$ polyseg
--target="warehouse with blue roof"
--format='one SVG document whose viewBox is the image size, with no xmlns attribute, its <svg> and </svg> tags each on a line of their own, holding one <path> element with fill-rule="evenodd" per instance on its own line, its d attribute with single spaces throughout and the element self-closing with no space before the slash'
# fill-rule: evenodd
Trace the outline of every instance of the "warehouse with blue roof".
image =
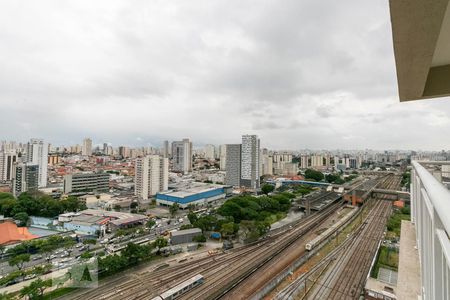
<svg viewBox="0 0 450 300">
<path fill-rule="evenodd" d="M 177 202 L 181 209 L 187 208 L 189 204 L 200 206 L 205 206 L 210 203 L 211 203 L 225 199 L 229 188 L 228 186 L 196 182 L 192 182 L 190 185 L 179 189 L 171 190 L 165 192 L 161 192 L 156 194 L 156 201 L 158 205 L 170 206 Z"/>
</svg>

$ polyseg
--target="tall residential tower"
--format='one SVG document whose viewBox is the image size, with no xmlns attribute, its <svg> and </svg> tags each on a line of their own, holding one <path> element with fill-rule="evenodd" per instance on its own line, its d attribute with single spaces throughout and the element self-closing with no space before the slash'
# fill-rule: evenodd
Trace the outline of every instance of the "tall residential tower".
<svg viewBox="0 0 450 300">
<path fill-rule="evenodd" d="M 89 138 L 85 138 L 83 141 L 82 151 L 82 155 L 85 156 L 91 156 L 92 154 L 92 140 Z"/>
<path fill-rule="evenodd" d="M 256 135 L 242 135 L 241 161 L 241 178 L 240 182 L 241 186 L 244 186 L 253 189 L 259 189 L 260 185 L 260 179 L 261 173 L 259 169 L 260 167 L 260 141 Z"/>
<path fill-rule="evenodd" d="M 144 157 L 136 159 L 135 174 L 135 194 L 138 198 L 142 200 L 146 200 L 160 192 L 168 190 L 168 172 L 169 164 L 168 159 L 158 155 L 149 155 Z"/>
<path fill-rule="evenodd" d="M 226 169 L 225 184 L 238 187 L 242 184 L 240 183 L 241 177 L 241 144 L 225 144 L 226 151 L 225 149 L 226 154 L 225 163 L 226 163 L 225 167 Z"/>
<path fill-rule="evenodd" d="M 38 139 L 31 139 L 27 146 L 26 160 L 29 164 L 38 165 L 39 172 L 38 179 L 38 187 L 47 187 L 47 178 L 48 156 L 48 144 L 43 141 L 44 140 Z"/>
<path fill-rule="evenodd" d="M 172 169 L 177 172 L 181 172 L 185 174 L 192 171 L 192 142 L 188 139 L 184 139 L 181 141 L 174 141 L 172 144 L 172 161 L 173 165 Z"/>
</svg>

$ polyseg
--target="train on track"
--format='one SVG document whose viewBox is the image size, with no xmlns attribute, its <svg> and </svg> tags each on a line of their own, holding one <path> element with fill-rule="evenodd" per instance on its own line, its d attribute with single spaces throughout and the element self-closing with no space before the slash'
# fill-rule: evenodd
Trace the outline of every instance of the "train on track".
<svg viewBox="0 0 450 300">
<path fill-rule="evenodd" d="M 200 274 L 199 274 L 187 280 L 186 280 L 172 288 L 157 296 L 151 299 L 152 300 L 170 300 L 175 299 L 179 296 L 191 290 L 204 282 L 204 277 Z"/>
<path fill-rule="evenodd" d="M 352 211 L 348 213 L 334 224 L 318 236 L 306 244 L 305 249 L 308 251 L 310 251 L 320 244 L 326 239 L 332 235 L 335 232 L 343 225 L 349 220 L 351 219 L 354 214 L 358 211 L 357 207 L 350 206 L 346 206 L 352 208 Z"/>
</svg>

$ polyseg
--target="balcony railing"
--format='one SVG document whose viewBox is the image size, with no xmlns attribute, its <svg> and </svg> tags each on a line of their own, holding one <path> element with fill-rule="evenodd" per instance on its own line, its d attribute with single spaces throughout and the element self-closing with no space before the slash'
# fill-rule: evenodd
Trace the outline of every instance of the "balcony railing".
<svg viewBox="0 0 450 300">
<path fill-rule="evenodd" d="M 411 176 L 411 198 L 412 220 L 416 225 L 416 234 L 420 260 L 422 288 L 422 299 L 429 299 L 450 300 L 450 241 L 449 237 L 450 229 L 450 191 L 429 172 L 422 164 L 427 164 L 431 165 L 448 164 L 448 162 L 422 162 L 412 161 L 413 168 Z"/>
</svg>

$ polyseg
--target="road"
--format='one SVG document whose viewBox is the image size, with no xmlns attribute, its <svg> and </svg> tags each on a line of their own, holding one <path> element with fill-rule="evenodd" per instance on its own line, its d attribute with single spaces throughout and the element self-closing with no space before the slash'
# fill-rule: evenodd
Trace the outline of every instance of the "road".
<svg viewBox="0 0 450 300">
<path fill-rule="evenodd" d="M 137 237 L 124 241 L 107 244 L 106 243 L 102 244 L 100 238 L 95 245 L 90 246 L 91 251 L 95 249 L 95 253 L 102 252 L 110 253 L 109 248 L 110 250 L 112 245 L 113 247 L 124 246 L 131 242 L 138 243 L 144 239 L 152 241 L 161 235 L 163 232 L 177 229 L 184 224 L 189 224 L 187 217 L 183 223 L 179 223 L 172 219 L 168 225 L 166 221 L 161 221 L 160 226 L 153 229 L 147 234 L 141 235 Z M 61 270 L 69 267 L 79 261 L 76 258 L 88 249 L 81 250 L 75 246 L 69 256 L 61 257 L 62 254 L 66 249 L 62 247 L 51 253 L 57 257 L 49 261 L 54 265 L 54 270 Z M 24 264 L 24 269 L 29 269 L 35 266 L 47 264 L 48 263 L 43 254 L 33 254 L 30 261 Z M 2 261 L 0 264 L 0 275 L 4 276 L 11 272 L 16 271 L 18 268 L 9 265 L 7 261 Z M 17 290 L 16 286 L 23 286 L 34 280 L 27 280 L 2 289 L 2 290 L 9 291 Z M 103 238 L 103 240 L 107 238 L 109 239 L 114 235 L 110 235 L 107 237 Z"/>
</svg>

